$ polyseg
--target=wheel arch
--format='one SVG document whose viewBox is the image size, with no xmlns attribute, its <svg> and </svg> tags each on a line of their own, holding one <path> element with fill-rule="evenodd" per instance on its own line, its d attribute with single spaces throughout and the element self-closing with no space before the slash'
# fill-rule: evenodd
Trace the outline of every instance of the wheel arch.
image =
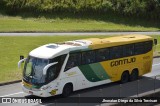
<svg viewBox="0 0 160 106">
<path fill-rule="evenodd" d="M 120 82 L 123 83 L 125 83 L 129 81 L 129 79 L 130 75 L 129 70 L 124 70 L 121 74 Z M 126 75 L 126 73 L 127 73 L 127 74 Z"/>
<path fill-rule="evenodd" d="M 132 74 L 133 71 L 137 71 L 139 76 L 139 69 L 138 68 L 134 68 L 131 72 Z"/>
<path fill-rule="evenodd" d="M 73 82 L 66 82 L 68 83 L 64 84 L 63 88 L 68 85 L 72 86 L 72 91 L 74 87 L 73 86 Z"/>
<path fill-rule="evenodd" d="M 121 74 L 121 75 L 126 72 L 130 75 L 129 70 L 124 70 Z"/>
</svg>

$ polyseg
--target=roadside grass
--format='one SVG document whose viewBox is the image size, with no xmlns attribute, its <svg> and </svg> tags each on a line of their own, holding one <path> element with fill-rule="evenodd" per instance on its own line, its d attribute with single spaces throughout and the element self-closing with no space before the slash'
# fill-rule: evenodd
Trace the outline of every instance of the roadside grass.
<svg viewBox="0 0 160 106">
<path fill-rule="evenodd" d="M 52 16 L 28 17 L 18 16 L 12 17 L 10 16 L 0 15 L 0 32 L 68 32 L 95 31 L 159 31 L 160 29 L 160 24 L 158 24 L 158 22 L 143 20 L 144 19 L 139 19 L 126 17 L 110 16 L 111 15 L 100 16 L 100 18 L 97 16 L 84 17 L 82 16 L 77 17 L 75 16 Z"/>
<path fill-rule="evenodd" d="M 17 62 L 19 61 L 19 57 L 20 55 L 24 55 L 26 57 L 31 50 L 44 44 L 58 42 L 67 41 L 69 40 L 80 39 L 92 37 L 106 37 L 104 36 L 40 36 L 36 37 L 30 36 L 25 36 L 21 37 L 15 36 L 14 37 L 0 36 L 0 71 L 0 83 L 5 82 L 11 81 L 19 79 L 21 79 L 22 74 L 22 70 L 19 70 L 17 67 Z"/>
<path fill-rule="evenodd" d="M 37 37 L 31 36 L 0 36 L 0 71 L 0 83 L 5 82 L 17 80 L 22 78 L 22 70 L 18 69 L 17 67 L 17 63 L 19 60 L 19 56 L 21 55 L 25 55 L 23 56 L 27 57 L 28 53 L 35 48 L 48 43 L 62 42 L 65 41 L 78 39 L 91 38 L 96 37 L 101 38 L 108 37 L 110 36 L 100 36 L 96 35 L 98 36 L 35 36 Z M 158 39 L 159 42 L 160 40 L 160 36 L 152 36 Z M 160 51 L 160 48 L 155 49 L 158 51 Z"/>
</svg>

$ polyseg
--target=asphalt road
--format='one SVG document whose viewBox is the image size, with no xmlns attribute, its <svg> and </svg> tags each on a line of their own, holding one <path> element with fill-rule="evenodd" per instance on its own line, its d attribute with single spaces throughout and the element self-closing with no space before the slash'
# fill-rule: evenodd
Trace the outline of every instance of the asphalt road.
<svg viewBox="0 0 160 106">
<path fill-rule="evenodd" d="M 158 91 L 160 90 L 160 76 L 159 76 L 156 75 L 160 75 L 160 58 L 155 58 L 153 62 L 152 72 L 141 77 L 138 81 L 130 82 L 123 84 L 119 84 L 118 82 L 112 83 L 107 84 L 87 89 L 74 92 L 70 97 L 128 97 L 135 96 L 133 97 L 141 96 Z M 21 85 L 20 83 L 17 83 L 13 84 L 1 86 L 0 87 L 0 97 L 19 97 L 32 98 L 36 98 L 33 96 L 29 95 L 25 93 L 21 90 Z M 51 106 L 76 106 L 94 106 L 99 105 L 101 104 L 95 103 L 79 103 L 81 104 L 73 103 L 49 103 L 55 101 L 57 102 L 62 100 L 63 99 L 61 96 L 57 96 L 55 97 L 43 98 L 46 103 L 40 104 L 22 104 L 25 106 L 33 105 L 36 106 L 40 105 Z M 11 105 L 9 104 L 0 104 L 0 105 L 5 106 Z M 16 106 L 18 105 L 22 105 L 20 104 L 11 104 Z M 111 104 L 102 104 L 105 106 Z M 153 77 L 155 76 L 157 76 L 157 77 Z"/>
<path fill-rule="evenodd" d="M 51 33 L 45 32 L 47 33 L 43 32 L 45 33 L 41 32 L 43 33 L 0 33 L 0 36 L 45 36 L 43 35 L 51 36 L 55 36 L 70 35 L 75 35 L 75 36 L 79 35 L 77 36 L 82 35 L 119 35 L 134 34 L 138 34 L 153 35 L 160 35 L 160 32 L 63 32 L 55 33 Z"/>
</svg>

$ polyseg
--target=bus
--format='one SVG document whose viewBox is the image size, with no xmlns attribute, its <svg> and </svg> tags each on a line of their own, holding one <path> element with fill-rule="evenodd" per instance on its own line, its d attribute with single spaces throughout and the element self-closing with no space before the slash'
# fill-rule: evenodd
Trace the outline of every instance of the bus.
<svg viewBox="0 0 160 106">
<path fill-rule="evenodd" d="M 133 34 L 131 35 L 127 35 L 110 37 L 102 38 L 91 38 L 64 42 L 55 44 L 56 43 L 47 44 L 39 47 L 35 49 L 30 52 L 27 58 L 22 58 L 18 63 L 18 67 L 21 67 L 21 63 L 25 61 L 23 69 L 23 73 L 22 86 L 23 91 L 29 94 L 34 95 L 41 97 L 48 97 L 57 95 L 61 94 L 65 97 L 69 96 L 73 91 L 79 90 L 100 85 L 112 82 L 119 81 L 122 83 L 125 83 L 129 81 L 133 81 L 138 79 L 138 77 L 150 72 L 151 72 L 153 56 L 153 49 L 154 41 L 157 42 L 152 37 L 144 35 Z"/>
</svg>

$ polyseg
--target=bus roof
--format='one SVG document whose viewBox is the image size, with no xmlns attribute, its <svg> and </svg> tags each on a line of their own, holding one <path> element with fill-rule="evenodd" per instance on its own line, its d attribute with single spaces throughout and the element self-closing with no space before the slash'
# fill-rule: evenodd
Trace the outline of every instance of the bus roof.
<svg viewBox="0 0 160 106">
<path fill-rule="evenodd" d="M 60 55 L 66 54 L 70 52 L 79 51 L 83 51 L 97 49 L 102 48 L 115 46 L 127 44 L 139 42 L 143 41 L 152 40 L 152 37 L 144 35 L 126 35 L 124 36 L 109 37 L 105 38 L 101 39 L 102 38 L 91 38 L 78 40 L 70 41 L 66 41 L 65 43 L 59 44 L 50 44 L 44 45 L 35 49 L 31 51 L 29 55 L 34 57 L 41 58 L 47 58 L 47 59 L 56 57 Z"/>
<path fill-rule="evenodd" d="M 131 35 L 126 35 L 122 36 L 110 37 L 99 39 L 101 38 L 94 38 L 84 39 L 92 42 L 92 43 L 89 47 L 93 49 L 103 48 L 104 47 L 108 47 L 122 45 L 126 44 L 139 42 L 143 41 L 152 40 L 152 37 L 144 35 L 133 34 Z"/>
<path fill-rule="evenodd" d="M 101 38 L 103 39 L 98 38 L 94 38 L 84 39 L 87 40 L 92 41 L 92 45 L 97 44 L 105 43 L 120 42 L 126 42 L 127 40 L 127 42 L 131 41 L 136 42 L 134 41 L 139 41 L 148 39 L 152 39 L 151 38 L 150 36 L 142 35 L 136 35 L 138 34 L 134 35 L 133 34 L 131 35 L 117 36 L 113 37 Z"/>
</svg>

